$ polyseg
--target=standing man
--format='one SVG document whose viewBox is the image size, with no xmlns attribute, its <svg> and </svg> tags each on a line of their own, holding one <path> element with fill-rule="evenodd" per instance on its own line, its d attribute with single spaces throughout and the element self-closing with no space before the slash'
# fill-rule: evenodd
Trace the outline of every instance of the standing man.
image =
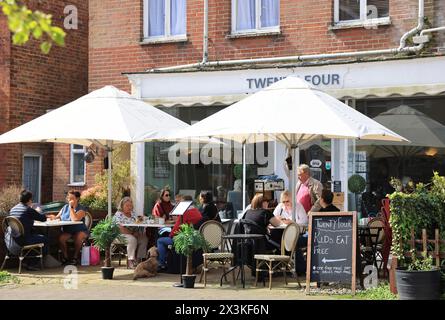
<svg viewBox="0 0 445 320">
<path fill-rule="evenodd" d="M 47 239 L 44 235 L 33 233 L 33 227 L 34 221 L 46 221 L 46 215 L 39 212 L 32 208 L 33 201 L 32 200 L 32 193 L 24 189 L 20 194 L 20 203 L 13 207 L 10 211 L 10 216 L 16 217 L 22 223 L 24 231 L 23 236 L 16 235 L 10 227 L 6 230 L 5 237 L 5 243 L 8 248 L 8 250 L 14 254 L 19 254 L 22 246 L 30 245 L 40 243 L 44 243 L 43 252 L 44 257 L 47 253 Z M 36 261 L 32 265 L 31 262 L 24 266 L 28 270 L 39 270 L 36 265 Z"/>
<path fill-rule="evenodd" d="M 298 175 L 298 181 L 296 187 L 296 199 L 304 208 L 307 213 L 311 211 L 318 211 L 321 209 L 320 200 L 323 188 L 321 182 L 311 177 L 310 169 L 308 165 L 303 164 L 298 167 L 297 171 Z"/>
</svg>

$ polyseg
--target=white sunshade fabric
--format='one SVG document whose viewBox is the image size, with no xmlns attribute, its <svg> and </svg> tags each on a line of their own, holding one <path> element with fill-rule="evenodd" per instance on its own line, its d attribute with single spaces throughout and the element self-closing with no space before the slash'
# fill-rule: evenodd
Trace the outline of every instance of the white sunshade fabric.
<svg viewBox="0 0 445 320">
<path fill-rule="evenodd" d="M 310 86 L 306 81 L 294 76 L 290 76 L 277 82 L 269 87 L 246 98 L 173 135 L 177 138 L 194 137 L 213 137 L 229 139 L 246 144 L 267 141 L 279 141 L 292 150 L 293 164 L 293 172 L 299 164 L 298 146 L 312 140 L 325 138 L 330 139 L 335 138 L 392 141 L 407 141 L 406 139 L 327 94 Z M 291 175 L 291 185 L 292 203 L 296 203 L 295 192 L 295 171 Z M 245 189 L 245 175 L 243 175 L 243 186 Z M 295 218 L 295 206 L 293 206 L 293 218 Z"/>
<path fill-rule="evenodd" d="M 389 141 L 407 141 L 406 139 L 366 116 L 327 94 L 311 87 L 308 83 L 299 78 L 291 76 L 274 84 L 269 87 L 246 98 L 199 122 L 184 130 L 179 131 L 175 137 L 199 137 L 208 136 L 231 139 L 240 142 L 250 143 L 270 140 L 279 141 L 288 146 L 297 145 L 310 140 L 324 138 L 344 138 Z"/>
<path fill-rule="evenodd" d="M 90 93 L 76 100 L 35 119 L 0 136 L 0 143 L 39 142 L 55 142 L 84 145 L 88 146 L 94 143 L 104 146 L 113 146 L 123 143 L 129 143 L 147 140 L 162 140 L 169 134 L 179 129 L 184 129 L 190 125 L 112 86 L 107 86 Z"/>
</svg>

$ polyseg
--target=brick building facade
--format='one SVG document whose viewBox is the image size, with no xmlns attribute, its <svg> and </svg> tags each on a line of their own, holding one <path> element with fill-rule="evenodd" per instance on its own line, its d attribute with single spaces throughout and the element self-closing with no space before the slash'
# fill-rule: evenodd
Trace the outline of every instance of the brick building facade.
<svg viewBox="0 0 445 320">
<path fill-rule="evenodd" d="M 197 121 L 243 98 L 245 94 L 254 92 L 290 73 L 298 74 L 342 100 L 371 117 L 375 117 L 377 112 L 402 104 L 412 105 L 445 123 L 445 113 L 438 108 L 444 103 L 445 81 L 421 72 L 420 65 L 425 65 L 425 71 L 444 65 L 445 32 L 441 31 L 430 33 L 429 41 L 417 52 L 369 54 L 360 56 L 328 57 L 317 59 L 299 59 L 227 65 L 217 65 L 216 61 L 222 61 L 314 55 L 392 49 L 399 48 L 401 37 L 418 24 L 419 3 L 423 3 L 424 21 L 423 29 L 445 26 L 445 0 L 438 0 L 399 0 L 323 1 L 261 0 L 240 2 L 236 0 L 208 0 L 208 61 L 214 64 L 196 65 L 203 60 L 204 0 L 151 1 L 147 0 L 108 1 L 106 7 L 100 0 L 90 0 L 89 90 L 112 84 L 189 122 Z M 136 169 L 136 208 L 150 212 L 148 193 L 164 185 L 174 186 L 175 191 L 209 189 L 216 191 L 218 184 L 230 189 L 233 182 L 232 169 L 217 165 L 207 172 L 200 166 L 171 169 L 164 177 L 158 167 L 162 160 L 155 155 L 163 148 L 154 144 L 134 145 L 133 160 L 144 165 Z M 379 173 L 380 160 L 367 153 L 366 174 L 369 192 L 377 185 L 382 185 L 396 169 L 385 163 L 382 178 Z M 346 192 L 347 177 L 358 170 L 343 157 L 332 159 L 333 166 L 342 167 L 341 173 L 323 169 L 326 182 L 339 179 L 342 183 L 342 191 Z M 328 143 L 333 149 L 340 148 L 350 154 L 351 145 L 332 141 Z M 437 165 L 429 163 L 424 167 L 445 172 L 445 163 L 441 157 Z M 156 72 L 149 70 L 188 64 L 196 64 L 187 68 Z M 281 155 L 274 173 L 284 177 Z M 253 27 L 246 31 L 242 19 L 251 19 Z M 427 172 L 412 178 L 418 181 L 426 180 Z M 416 46 L 410 34 L 405 46 Z M 336 86 L 331 86 L 332 79 L 340 79 Z M 417 85 L 416 74 L 423 78 Z M 285 152 L 276 146 L 276 154 Z M 412 61 L 419 57 L 419 65 Z M 306 162 L 310 155 L 306 150 Z M 206 177 L 198 182 L 197 177 Z M 220 172 L 216 179 L 215 170 Z M 180 15 L 181 7 L 185 14 Z"/>
<path fill-rule="evenodd" d="M 78 29 L 65 30 L 67 34 L 65 47 L 53 47 L 49 55 L 45 55 L 41 53 L 38 42 L 33 40 L 23 46 L 13 46 L 11 36 L 6 24 L 6 17 L 0 13 L 0 133 L 6 132 L 43 114 L 50 110 L 65 104 L 87 93 L 88 89 L 88 1 L 81 0 L 65 1 L 28 1 L 26 2 L 30 8 L 52 14 L 54 24 L 62 27 L 66 15 L 63 10 L 69 5 L 73 5 L 77 8 L 78 20 Z M 34 143 L 36 144 L 16 144 L 0 145 L 0 188 L 13 184 L 24 185 L 24 179 L 41 179 L 40 183 L 33 181 L 33 185 L 38 187 L 41 197 L 33 200 L 43 203 L 53 200 L 53 191 L 56 193 L 64 189 L 55 178 L 53 186 L 53 169 L 57 177 L 60 171 L 60 165 L 58 161 L 59 147 L 52 144 Z M 24 158 L 29 162 L 32 177 L 24 178 Z M 41 165 L 41 170 L 32 165 Z M 57 160 L 54 167 L 54 156 Z"/>
</svg>

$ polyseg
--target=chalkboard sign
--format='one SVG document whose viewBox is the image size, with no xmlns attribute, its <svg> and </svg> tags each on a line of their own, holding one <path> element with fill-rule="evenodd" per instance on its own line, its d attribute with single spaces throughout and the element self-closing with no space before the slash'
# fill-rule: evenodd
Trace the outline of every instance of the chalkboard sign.
<svg viewBox="0 0 445 320">
<path fill-rule="evenodd" d="M 356 244 L 357 224 L 355 212 L 335 212 L 325 213 L 313 212 L 309 214 L 308 238 L 306 292 L 309 293 L 311 281 L 316 282 L 332 282 L 351 283 L 352 292 L 355 293 L 356 273 Z"/>
</svg>

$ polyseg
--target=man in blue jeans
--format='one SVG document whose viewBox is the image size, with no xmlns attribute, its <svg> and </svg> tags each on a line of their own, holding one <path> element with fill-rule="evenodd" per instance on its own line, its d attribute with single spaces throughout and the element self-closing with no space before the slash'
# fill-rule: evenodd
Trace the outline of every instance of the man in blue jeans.
<svg viewBox="0 0 445 320">
<path fill-rule="evenodd" d="M 12 208 L 9 215 L 18 218 L 22 224 L 24 229 L 24 232 L 22 236 L 15 234 L 11 228 L 7 228 L 5 235 L 5 243 L 9 251 L 14 254 L 19 254 L 22 246 L 40 243 L 44 243 L 43 251 L 43 255 L 46 255 L 48 251 L 48 245 L 47 247 L 48 239 L 43 235 L 33 233 L 33 227 L 34 221 L 46 221 L 46 215 L 39 212 L 32 208 L 32 192 L 25 190 L 23 190 L 20 195 L 20 203 Z M 33 259 L 34 264 L 29 264 L 24 267 L 30 270 L 34 270 L 38 269 L 33 265 L 37 262 Z"/>
</svg>

